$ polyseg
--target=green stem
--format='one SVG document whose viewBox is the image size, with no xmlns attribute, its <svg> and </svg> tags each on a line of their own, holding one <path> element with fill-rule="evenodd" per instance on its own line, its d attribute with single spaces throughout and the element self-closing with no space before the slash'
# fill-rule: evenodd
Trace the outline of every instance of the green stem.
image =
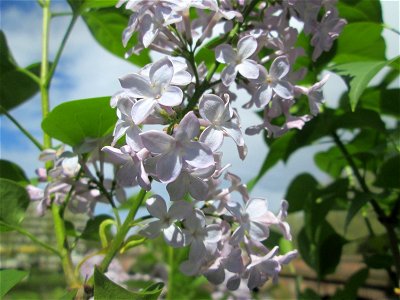
<svg viewBox="0 0 400 300">
<path fill-rule="evenodd" d="M 99 268 L 100 272 L 105 272 L 113 259 L 123 245 L 126 235 L 129 231 L 131 222 L 135 217 L 138 210 L 146 195 L 147 191 L 142 188 L 138 195 L 134 204 L 130 210 L 123 224 L 119 227 L 117 232 L 114 238 L 111 242 L 110 246 Z M 88 280 L 88 284 L 93 284 L 94 279 L 93 276 Z"/>
<path fill-rule="evenodd" d="M 54 12 L 56 13 L 52 13 L 51 16 L 53 18 L 58 17 L 69 16 L 73 15 L 73 12 Z"/>
<path fill-rule="evenodd" d="M 52 79 L 55 71 L 58 64 L 63 51 L 65 47 L 67 41 L 78 18 L 78 14 L 73 14 L 73 15 L 59 47 L 53 62 L 51 66 L 47 76 L 46 83 L 48 85 L 50 85 Z M 56 14 L 52 14 L 53 17 Z"/>
<path fill-rule="evenodd" d="M 66 234 L 65 224 L 63 218 L 62 219 L 61 207 L 54 203 L 53 203 L 51 207 L 54 224 L 55 233 L 57 244 L 57 248 L 61 258 L 64 273 L 67 283 L 70 288 L 76 288 L 80 286 L 80 283 L 74 272 L 74 268 L 69 250 L 68 245 Z"/>
<path fill-rule="evenodd" d="M 23 235 L 24 235 L 29 238 L 33 242 L 47 250 L 60 257 L 60 254 L 57 249 L 56 249 L 49 245 L 44 242 L 41 241 L 36 237 L 32 234 L 26 230 L 20 227 L 11 225 L 0 221 L 0 224 L 5 227 L 7 227 L 17 231 Z"/>
<path fill-rule="evenodd" d="M 48 114 L 50 109 L 49 100 L 49 90 L 47 78 L 48 78 L 48 59 L 49 37 L 49 28 L 51 15 L 50 8 L 50 0 L 43 0 L 42 2 L 43 6 L 42 11 L 43 9 L 42 36 L 42 54 L 41 71 L 40 78 L 41 84 L 40 88 L 41 92 L 41 98 L 42 116 L 43 120 Z M 45 148 L 51 148 L 51 138 L 44 132 L 44 144 L 43 142 Z"/>
<path fill-rule="evenodd" d="M 172 300 L 174 299 L 173 294 L 173 286 L 174 268 L 174 250 L 173 248 L 169 246 L 168 249 L 169 270 L 168 275 L 168 285 L 167 296 L 167 300 Z"/>
<path fill-rule="evenodd" d="M 9 114 L 7 110 L 0 105 L 0 110 L 10 121 L 14 123 L 19 130 L 33 143 L 41 152 L 42 150 L 43 152 L 44 148 L 28 131 L 13 117 Z"/>
<path fill-rule="evenodd" d="M 33 80 L 37 83 L 40 88 L 41 81 L 40 77 L 37 76 L 37 75 L 25 68 L 18 67 L 17 69 L 18 71 L 23 73 L 30 77 Z"/>
<path fill-rule="evenodd" d="M 390 248 L 393 255 L 395 269 L 396 271 L 397 285 L 400 286 L 400 254 L 399 243 L 394 227 L 396 224 L 395 219 L 398 216 L 387 216 L 376 200 L 372 196 L 372 194 L 367 185 L 365 181 L 361 175 L 355 163 L 350 154 L 347 150 L 345 146 L 340 139 L 336 132 L 332 132 L 333 139 L 340 150 L 353 171 L 354 175 L 356 178 L 363 191 L 371 196 L 369 200 L 378 217 L 378 219 L 386 229 L 390 244 Z"/>
</svg>

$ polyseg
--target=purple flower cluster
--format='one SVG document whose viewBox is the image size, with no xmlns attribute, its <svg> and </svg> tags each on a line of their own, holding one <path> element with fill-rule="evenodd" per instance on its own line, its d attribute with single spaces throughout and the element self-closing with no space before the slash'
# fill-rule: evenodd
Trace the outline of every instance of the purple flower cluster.
<svg viewBox="0 0 400 300">
<path fill-rule="evenodd" d="M 118 165 L 117 180 L 122 185 L 137 185 L 147 190 L 151 189 L 150 178 L 165 184 L 172 204 L 168 205 L 161 196 L 155 195 L 146 201 L 147 208 L 152 218 L 144 224 L 139 233 L 148 238 L 154 238 L 162 234 L 166 242 L 173 247 L 190 247 L 188 260 L 181 264 L 181 271 L 189 275 L 203 274 L 213 284 L 225 283 L 228 290 L 237 290 L 243 281 L 251 289 L 262 286 L 268 279 L 277 280 L 279 271 L 297 255 L 297 250 L 279 256 L 278 246 L 269 249 L 262 243 L 269 237 L 271 225 L 281 231 L 286 239 L 291 240 L 290 227 L 285 221 L 288 203 L 283 199 L 280 212 L 276 215 L 269 211 L 266 199 L 250 198 L 246 187 L 237 176 L 227 171 L 228 166 L 220 164 L 223 154 L 220 150 L 225 137 L 234 139 L 241 159 L 245 158 L 247 151 L 238 113 L 231 105 L 236 96 L 232 90 L 233 83 L 247 90 L 252 97 L 243 107 L 248 108 L 254 105 L 265 112 L 262 124 L 249 127 L 244 132 L 255 135 L 265 128 L 269 136 L 278 137 L 293 128 L 301 129 L 307 121 L 318 114 L 323 98 L 320 89 L 327 80 L 327 76 L 309 88 L 295 84 L 305 76 L 305 70 L 293 71 L 293 66 L 297 58 L 304 54 L 304 50 L 295 46 L 299 32 L 289 24 L 292 17 L 303 22 L 304 32 L 311 35 L 311 44 L 314 48 L 313 61 L 324 51 L 329 50 L 346 22 L 338 17 L 333 1 L 312 0 L 308 1 L 279 1 L 271 5 L 263 1 L 255 9 L 247 11 L 248 6 L 258 1 L 174 0 L 120 0 L 117 6 L 126 5 L 126 9 L 133 11 L 128 25 L 123 34 L 124 46 L 135 33 L 139 41 L 133 49 L 129 49 L 127 55 L 149 48 L 167 56 L 133 74 L 129 74 L 120 78 L 122 90 L 112 97 L 111 105 L 117 109 L 118 121 L 115 128 L 112 146 L 103 147 L 103 151 Z M 195 63 L 194 57 L 205 41 L 217 34 L 221 40 L 214 48 L 216 62 L 213 67 Z M 292 115 L 291 109 L 297 102 L 300 95 L 308 97 L 310 114 L 298 116 Z M 273 121 L 282 115 L 286 121 L 282 126 Z M 196 8 L 196 18 L 191 18 L 190 8 Z M 154 124 L 165 127 L 161 129 L 147 129 Z M 219 34 L 214 29 L 219 23 L 223 25 Z M 217 65 L 222 65 L 220 76 L 216 74 Z M 225 181 L 230 183 L 228 188 L 221 188 Z M 319 19 L 320 11 L 324 16 Z"/>
</svg>

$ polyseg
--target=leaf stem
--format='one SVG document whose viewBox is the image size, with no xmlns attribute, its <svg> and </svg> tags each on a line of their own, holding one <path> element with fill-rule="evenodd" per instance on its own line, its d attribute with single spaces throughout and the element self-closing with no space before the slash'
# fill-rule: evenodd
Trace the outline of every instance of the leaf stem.
<svg viewBox="0 0 400 300">
<path fill-rule="evenodd" d="M 396 216 L 391 215 L 387 216 L 376 200 L 372 196 L 372 194 L 367 185 L 365 181 L 361 175 L 354 161 L 344 145 L 335 131 L 332 134 L 333 139 L 347 161 L 351 168 L 357 180 L 363 191 L 371 196 L 369 200 L 378 217 L 378 219 L 386 229 L 390 244 L 390 248 L 393 255 L 395 270 L 396 268 L 396 275 L 397 285 L 400 286 L 400 257 L 399 242 L 396 233 L 394 229 Z"/>
<path fill-rule="evenodd" d="M 54 60 L 50 68 L 49 72 L 47 76 L 46 83 L 48 85 L 50 85 L 52 79 L 55 71 L 58 64 L 63 51 L 65 47 L 67 41 L 78 18 L 78 15 L 74 13 L 71 18 L 70 22 L 59 47 Z M 56 14 L 52 14 L 53 17 Z"/>
<path fill-rule="evenodd" d="M 99 267 L 99 271 L 103 273 L 105 272 L 113 259 L 120 249 L 124 242 L 125 237 L 129 230 L 131 222 L 135 217 L 138 210 L 146 195 L 147 191 L 142 188 L 137 197 L 135 202 L 129 212 L 124 222 L 118 229 L 116 234 L 114 238 L 111 242 L 106 254 L 102 262 Z M 93 276 L 88 280 L 88 284 L 93 284 L 94 278 Z"/>
<path fill-rule="evenodd" d="M 5 223 L 2 221 L 0 221 L 0 224 L 3 226 L 8 227 L 12 229 L 17 231 L 23 235 L 24 235 L 29 238 L 33 242 L 47 250 L 60 257 L 61 256 L 57 249 L 53 248 L 53 247 L 40 240 L 32 234 L 26 230 L 20 227 L 12 225 Z"/>
<path fill-rule="evenodd" d="M 4 107 L 0 105 L 0 111 L 13 123 L 39 150 L 42 151 L 44 150 L 44 147 L 27 131 L 12 115 L 8 113 L 8 112 Z"/>
</svg>

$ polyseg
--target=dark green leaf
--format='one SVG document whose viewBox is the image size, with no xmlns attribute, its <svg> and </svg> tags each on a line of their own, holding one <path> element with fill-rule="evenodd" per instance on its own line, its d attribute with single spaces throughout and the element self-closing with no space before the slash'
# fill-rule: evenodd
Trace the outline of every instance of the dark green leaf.
<svg viewBox="0 0 400 300">
<path fill-rule="evenodd" d="M 5 160 L 0 160 L 0 178 L 8 179 L 19 183 L 22 185 L 25 185 L 29 183 L 29 181 L 24 172 L 18 165 L 12 162 Z"/>
<path fill-rule="evenodd" d="M 110 97 L 99 97 L 101 98 L 96 98 L 72 101 L 63 103 L 53 109 L 46 118 L 42 121 L 42 129 L 52 137 L 71 146 L 75 146 L 83 142 L 87 138 L 100 138 L 105 136 L 112 128 L 115 124 L 117 120 L 116 114 L 109 104 Z"/>
<path fill-rule="evenodd" d="M 105 220 L 110 219 L 112 219 L 112 217 L 107 215 L 101 214 L 103 215 L 98 215 L 93 218 L 88 220 L 84 229 L 80 237 L 81 239 L 98 241 L 100 240 L 99 233 L 99 227 L 101 223 Z"/>
<path fill-rule="evenodd" d="M 321 300 L 321 297 L 313 290 L 309 288 L 306 289 L 306 290 L 299 295 L 299 300 Z"/>
<path fill-rule="evenodd" d="M 65 225 L 66 233 L 68 236 L 77 237 L 79 236 L 79 234 L 76 230 L 74 225 L 71 221 L 65 220 Z"/>
<path fill-rule="evenodd" d="M 340 17 L 346 19 L 346 21 L 350 23 L 359 22 L 372 22 L 381 23 L 383 22 L 382 17 L 382 11 L 380 1 L 362 0 L 342 0 L 337 2 L 337 9 L 338 7 Z"/>
<path fill-rule="evenodd" d="M 309 202 L 315 194 L 316 188 L 317 190 L 318 183 L 313 176 L 307 173 L 304 173 L 299 175 L 293 180 L 288 188 L 285 198 L 289 203 L 289 207 L 288 212 L 291 213 L 302 210 L 304 207 L 305 203 Z"/>
<path fill-rule="evenodd" d="M 346 231 L 351 221 L 356 215 L 363 206 L 367 203 L 370 198 L 370 196 L 366 194 L 358 194 L 351 200 L 350 205 L 348 212 L 346 216 L 345 225 L 345 231 Z"/>
<path fill-rule="evenodd" d="M 345 244 L 345 240 L 335 232 L 333 228 L 325 220 L 316 225 L 318 226 L 313 225 L 312 231 L 314 232 L 313 236 L 307 235 L 307 228 L 303 228 L 300 232 L 298 238 L 299 251 L 305 262 L 318 273 L 318 279 L 322 279 L 327 275 L 333 273 L 340 261 L 341 254 L 343 245 Z M 311 225 L 306 222 L 306 226 L 311 226 Z"/>
<path fill-rule="evenodd" d="M 350 299 L 357 299 L 357 292 L 360 287 L 364 284 L 368 277 L 369 271 L 368 269 L 362 269 L 357 272 L 350 277 L 347 281 L 344 287 L 344 289 L 340 289 L 335 293 L 331 299 L 333 300 Z"/>
<path fill-rule="evenodd" d="M 140 300 L 144 299 L 149 300 L 157 299 L 161 292 L 163 288 L 164 284 L 160 283 L 153 284 L 145 289 L 141 291 L 133 292 L 129 291 L 110 280 L 104 275 L 96 268 L 95 270 L 94 279 L 95 282 L 94 287 L 94 298 L 97 300 L 112 300 L 117 299 L 122 300 L 127 299 L 128 300 L 134 299 Z"/>
<path fill-rule="evenodd" d="M 400 155 L 398 154 L 386 160 L 381 167 L 378 173 L 375 183 L 375 185 L 380 187 L 387 188 L 400 188 Z"/>
<path fill-rule="evenodd" d="M 6 270 L 0 270 L 0 298 L 3 298 L 11 289 L 25 278 L 29 273 L 30 272 L 25 271 L 5 269 Z"/>
<path fill-rule="evenodd" d="M 117 4 L 118 0 L 83 0 L 83 2 L 81 8 L 83 10 L 85 9 L 96 8 L 113 7 Z"/>
<path fill-rule="evenodd" d="M 0 227 L 0 231 L 7 231 L 11 229 L 6 225 L 14 226 L 18 226 L 25 216 L 25 212 L 30 202 L 29 196 L 27 192 L 24 187 L 17 183 L 13 181 L 6 179 L 0 178 L 0 221 L 3 223 Z"/>
<path fill-rule="evenodd" d="M 361 61 L 341 64 L 333 66 L 331 69 L 338 74 L 345 77 L 345 79 L 348 83 L 350 89 L 349 94 L 350 102 L 352 110 L 354 111 L 358 101 L 364 91 L 367 87 L 369 83 L 373 78 L 381 69 L 394 60 L 388 61 Z"/>
<path fill-rule="evenodd" d="M 122 33 L 129 21 L 129 16 L 120 12 L 121 10 L 114 8 L 103 8 L 96 10 L 91 10 L 83 13 L 83 18 L 96 41 L 106 49 L 118 57 L 125 58 L 126 49 L 123 47 L 122 40 Z M 146 49 L 141 51 L 141 55 L 132 55 L 127 60 L 136 65 L 143 66 L 151 62 L 149 51 Z M 133 46 L 131 44 L 127 46 Z"/>
<path fill-rule="evenodd" d="M 380 269 L 390 269 L 392 266 L 393 257 L 387 254 L 373 254 L 365 257 L 364 260 L 365 262 L 369 268 Z"/>
</svg>

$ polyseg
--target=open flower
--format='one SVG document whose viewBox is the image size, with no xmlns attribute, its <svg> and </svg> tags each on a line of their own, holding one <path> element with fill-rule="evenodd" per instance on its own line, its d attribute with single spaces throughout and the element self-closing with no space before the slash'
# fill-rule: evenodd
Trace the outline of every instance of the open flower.
<svg viewBox="0 0 400 300">
<path fill-rule="evenodd" d="M 176 221 L 181 220 L 191 213 L 192 209 L 192 205 L 190 203 L 183 201 L 175 201 L 168 210 L 164 199 L 160 195 L 155 195 L 146 201 L 146 205 L 147 209 L 152 216 L 158 219 L 147 224 L 147 226 L 138 233 L 149 238 L 155 238 L 162 232 L 165 240 L 168 244 L 174 247 L 182 247 L 184 244 L 184 236 L 181 229 L 175 223 Z"/>
<path fill-rule="evenodd" d="M 156 169 L 155 171 L 159 180 L 166 183 L 172 182 L 178 177 L 182 170 L 183 164 L 187 164 L 192 167 L 197 168 L 207 168 L 215 164 L 212 152 L 208 146 L 200 142 L 193 141 L 194 138 L 198 136 L 200 128 L 199 121 L 193 112 L 188 112 L 184 117 L 172 136 L 160 131 L 152 130 L 145 132 L 140 135 L 142 139 L 143 144 L 153 155 L 157 155 Z"/>
<path fill-rule="evenodd" d="M 173 63 L 166 57 L 151 65 L 149 75 L 149 81 L 146 77 L 136 74 L 130 74 L 120 78 L 121 87 L 128 89 L 133 96 L 139 99 L 132 107 L 132 118 L 135 124 L 139 125 L 149 116 L 155 106 L 159 104 L 169 107 L 177 106 L 183 101 L 183 93 L 181 89 L 175 86 L 170 85 L 174 72 Z"/>
<path fill-rule="evenodd" d="M 244 144 L 242 133 L 238 125 L 232 121 L 233 115 L 233 111 L 229 104 L 229 100 L 225 103 L 220 97 L 211 94 L 207 94 L 202 97 L 199 106 L 199 111 L 204 120 L 208 121 L 210 124 L 202 133 L 199 140 L 209 146 L 213 152 L 217 150 L 222 146 L 224 134 L 230 136 L 238 146 L 243 146 Z"/>
<path fill-rule="evenodd" d="M 259 74 L 258 64 L 253 60 L 247 58 L 254 54 L 257 48 L 257 42 L 255 38 L 251 36 L 246 36 L 238 40 L 237 51 L 234 50 L 231 45 L 225 44 L 219 46 L 215 49 L 216 55 L 216 60 L 221 63 L 227 64 L 227 67 L 222 71 L 221 75 L 221 79 L 224 85 L 228 86 L 233 83 L 236 77 L 238 72 L 246 78 L 251 79 L 256 79 Z"/>
</svg>

